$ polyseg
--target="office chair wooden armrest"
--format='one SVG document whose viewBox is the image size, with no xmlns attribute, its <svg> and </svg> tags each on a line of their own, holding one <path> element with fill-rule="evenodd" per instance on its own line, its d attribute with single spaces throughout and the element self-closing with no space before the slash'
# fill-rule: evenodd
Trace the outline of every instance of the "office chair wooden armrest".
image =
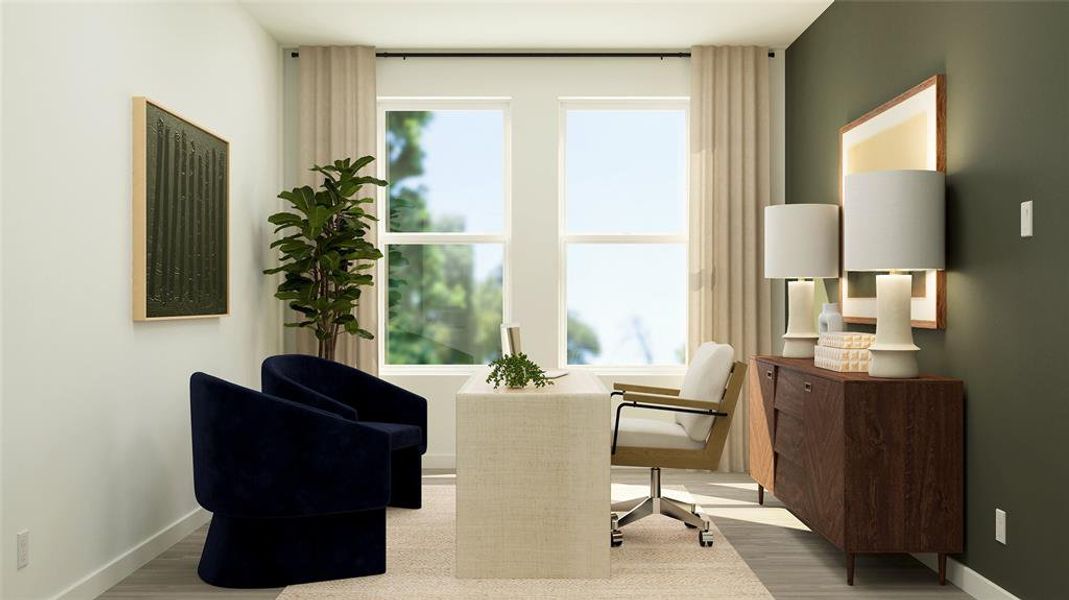
<svg viewBox="0 0 1069 600">
<path fill-rule="evenodd" d="M 704 400 L 681 398 L 674 396 L 655 394 L 632 392 L 624 392 L 621 397 L 625 402 L 643 404 L 653 404 L 662 405 L 668 407 L 676 407 L 696 409 L 719 412 L 720 404 L 716 402 Z"/>
<path fill-rule="evenodd" d="M 614 391 L 625 392 L 631 392 L 653 394 L 671 396 L 678 396 L 681 390 L 670 388 L 621 383 L 613 383 Z"/>
</svg>

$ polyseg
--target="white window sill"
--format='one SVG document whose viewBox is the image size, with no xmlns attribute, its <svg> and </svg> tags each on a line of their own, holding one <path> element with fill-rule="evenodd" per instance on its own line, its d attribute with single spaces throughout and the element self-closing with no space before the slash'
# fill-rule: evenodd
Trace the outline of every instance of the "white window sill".
<svg viewBox="0 0 1069 600">
<path fill-rule="evenodd" d="M 387 377 L 392 376 L 469 376 L 481 369 L 485 369 L 487 365 L 382 365 L 379 370 L 379 375 Z"/>
<path fill-rule="evenodd" d="M 645 365 L 623 366 L 595 365 L 568 365 L 563 370 L 578 372 L 587 372 L 599 376 L 633 376 L 638 377 L 651 376 L 684 376 L 687 367 L 680 365 Z M 386 377 L 405 376 L 416 376 L 433 377 L 450 376 L 467 377 L 478 371 L 486 369 L 486 365 L 382 365 L 380 369 L 380 376 Z"/>
</svg>

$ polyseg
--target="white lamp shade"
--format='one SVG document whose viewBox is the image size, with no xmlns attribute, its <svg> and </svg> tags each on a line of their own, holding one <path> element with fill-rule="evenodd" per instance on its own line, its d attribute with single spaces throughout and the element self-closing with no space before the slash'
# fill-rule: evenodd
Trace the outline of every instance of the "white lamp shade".
<svg viewBox="0 0 1069 600">
<path fill-rule="evenodd" d="M 915 170 L 867 172 L 847 175 L 844 190 L 843 221 L 843 258 L 845 271 L 917 270 L 945 269 L 945 175 L 937 171 Z"/>
<path fill-rule="evenodd" d="M 766 278 L 830 278 L 839 276 L 839 207 L 831 204 L 787 204 L 766 207 L 764 222 L 764 247 L 765 251 L 764 274 Z"/>
</svg>

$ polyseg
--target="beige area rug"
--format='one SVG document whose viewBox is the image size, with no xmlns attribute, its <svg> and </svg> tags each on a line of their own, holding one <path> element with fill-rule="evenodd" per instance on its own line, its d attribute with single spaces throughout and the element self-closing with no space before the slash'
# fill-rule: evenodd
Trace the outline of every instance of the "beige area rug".
<svg viewBox="0 0 1069 600">
<path fill-rule="evenodd" d="M 424 507 L 419 511 L 392 509 L 388 512 L 387 574 L 287 587 L 278 598 L 282 600 L 342 599 L 517 599 L 521 598 L 540 599 L 575 598 L 579 599 L 646 600 L 658 598 L 687 599 L 770 599 L 771 595 L 720 532 L 714 528 L 715 542 L 709 549 L 698 546 L 696 532 L 664 517 L 652 516 L 624 528 L 624 545 L 611 549 L 612 575 L 610 579 L 578 580 L 530 579 L 479 580 L 454 578 L 454 524 L 455 486 L 424 486 Z M 614 486 L 613 500 L 633 496 L 637 486 Z M 672 492 L 673 497 L 688 499 L 686 492 Z"/>
</svg>

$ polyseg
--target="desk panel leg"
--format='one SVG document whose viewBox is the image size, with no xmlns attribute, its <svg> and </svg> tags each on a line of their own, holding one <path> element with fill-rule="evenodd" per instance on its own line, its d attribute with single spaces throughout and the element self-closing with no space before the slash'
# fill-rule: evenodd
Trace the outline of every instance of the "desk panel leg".
<svg viewBox="0 0 1069 600">
<path fill-rule="evenodd" d="M 947 554 L 943 553 L 938 553 L 938 571 L 939 585 L 946 585 L 946 568 Z"/>
<path fill-rule="evenodd" d="M 758 501 L 759 505 L 764 505 L 764 496 L 765 490 L 763 486 L 764 485 L 758 484 Z"/>
<path fill-rule="evenodd" d="M 847 564 L 847 584 L 851 586 L 854 584 L 855 560 L 855 553 L 847 552 L 846 556 Z"/>
</svg>

